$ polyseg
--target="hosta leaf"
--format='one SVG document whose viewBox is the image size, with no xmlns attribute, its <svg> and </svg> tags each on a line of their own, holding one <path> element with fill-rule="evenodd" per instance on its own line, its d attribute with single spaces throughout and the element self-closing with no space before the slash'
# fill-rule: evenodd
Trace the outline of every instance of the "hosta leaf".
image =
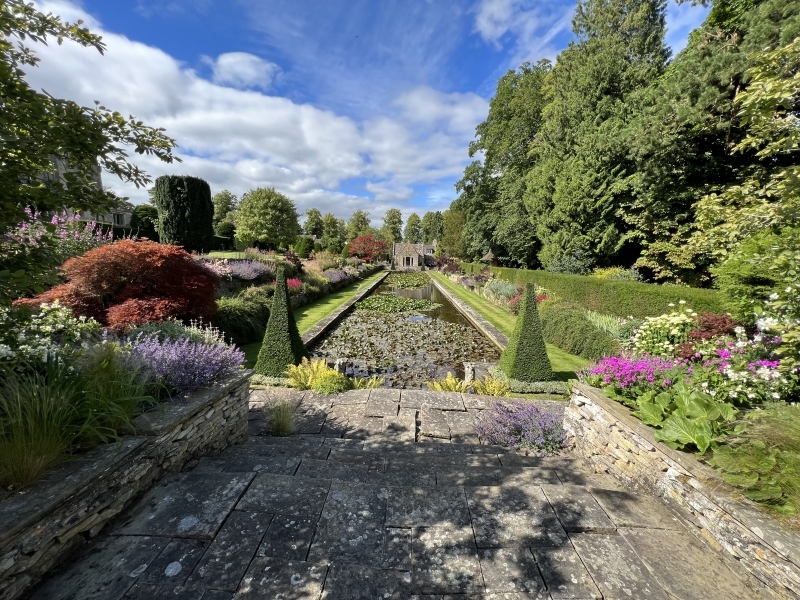
<svg viewBox="0 0 800 600">
<path fill-rule="evenodd" d="M 761 502 L 780 499 L 783 495 L 783 491 L 781 487 L 777 485 L 766 485 L 753 489 L 744 491 L 743 494 L 747 497 L 754 501 Z"/>
<path fill-rule="evenodd" d="M 718 403 L 711 399 L 692 394 L 694 395 L 690 396 L 686 405 L 686 416 L 695 419 L 702 418 L 711 421 L 716 420 L 720 415 L 720 411 L 718 407 Z"/>
<path fill-rule="evenodd" d="M 654 399 L 655 404 L 661 407 L 662 409 L 666 410 L 668 406 L 672 403 L 672 395 L 666 392 L 662 392 L 657 395 Z"/>
<path fill-rule="evenodd" d="M 698 451 L 702 453 L 706 451 L 711 443 L 712 435 L 711 427 L 707 421 L 701 419 L 695 420 L 688 419 L 673 413 L 669 418 L 664 421 L 663 428 L 655 434 L 656 439 L 664 441 L 667 440 L 674 441 L 684 445 L 692 444 L 697 447 Z"/>
<path fill-rule="evenodd" d="M 638 410 L 633 413 L 636 416 L 645 424 L 657 427 L 662 427 L 664 420 L 663 415 L 664 413 L 663 408 L 653 403 L 640 403 Z"/>
<path fill-rule="evenodd" d="M 724 473 L 722 476 L 725 481 L 731 485 L 738 487 L 747 488 L 754 486 L 759 481 L 759 477 L 758 473 L 754 473 L 749 473 L 736 474 L 728 473 Z"/>
</svg>

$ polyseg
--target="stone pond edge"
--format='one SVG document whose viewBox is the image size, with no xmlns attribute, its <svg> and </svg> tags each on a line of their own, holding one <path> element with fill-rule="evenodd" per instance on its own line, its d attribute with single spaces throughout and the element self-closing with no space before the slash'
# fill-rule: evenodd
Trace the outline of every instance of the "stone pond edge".
<svg viewBox="0 0 800 600">
<path fill-rule="evenodd" d="M 301 336 L 304 344 L 308 347 L 312 346 L 320 340 L 356 303 L 370 293 L 379 286 L 390 273 L 388 270 L 382 276 L 363 290 L 360 291 L 337 309 L 316 324 L 304 334 Z"/>
<path fill-rule="evenodd" d="M 800 599 L 800 535 L 771 516 L 722 480 L 718 472 L 696 460 L 692 455 L 674 450 L 654 439 L 653 430 L 631 415 L 626 407 L 604 396 L 600 390 L 577 382 L 574 386 L 564 419 L 565 427 L 571 436 L 575 451 L 586 459 L 598 470 L 612 474 L 630 488 L 659 496 L 687 511 L 692 524 L 708 544 L 731 555 L 748 571 L 782 598 Z"/>
<path fill-rule="evenodd" d="M 27 488 L 0 503 L 0 597 L 6 600 L 16 600 L 68 555 L 97 535 L 106 523 L 129 506 L 167 474 L 179 471 L 201 456 L 217 454 L 227 447 L 245 441 L 248 435 L 249 383 L 253 371 L 243 370 L 209 388 L 163 404 L 158 410 L 141 415 L 134 420 L 137 435 L 125 435 L 119 442 L 102 445 L 70 461 Z"/>
</svg>

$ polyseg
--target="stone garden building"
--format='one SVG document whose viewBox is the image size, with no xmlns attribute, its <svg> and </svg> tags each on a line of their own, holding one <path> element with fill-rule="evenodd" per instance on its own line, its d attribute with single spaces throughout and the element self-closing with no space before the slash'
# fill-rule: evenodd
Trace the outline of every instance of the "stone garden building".
<svg viewBox="0 0 800 600">
<path fill-rule="evenodd" d="M 421 270 L 423 266 L 428 267 L 434 266 L 434 256 L 437 243 L 435 240 L 433 244 L 411 243 L 405 242 L 395 243 L 393 247 L 393 256 L 394 268 L 398 270 Z"/>
</svg>

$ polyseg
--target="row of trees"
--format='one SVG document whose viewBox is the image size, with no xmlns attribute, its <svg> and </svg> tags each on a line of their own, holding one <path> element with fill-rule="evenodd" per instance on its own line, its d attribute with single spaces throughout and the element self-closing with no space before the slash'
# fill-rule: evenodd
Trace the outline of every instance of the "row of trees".
<svg viewBox="0 0 800 600">
<path fill-rule="evenodd" d="M 778 235 L 798 219 L 798 188 L 800 88 L 797 83 L 800 60 L 800 0 L 711 0 L 712 9 L 705 23 L 691 34 L 687 47 L 672 60 L 665 44 L 665 0 L 580 0 L 573 19 L 574 40 L 555 60 L 523 65 L 499 79 L 487 119 L 479 125 L 468 153 L 484 157 L 471 163 L 456 186 L 459 196 L 444 215 L 443 241 L 448 252 L 472 259 L 491 249 L 505 264 L 554 270 L 592 266 L 635 265 L 657 279 L 701 285 L 708 284 L 715 269 L 755 235 Z"/>
</svg>

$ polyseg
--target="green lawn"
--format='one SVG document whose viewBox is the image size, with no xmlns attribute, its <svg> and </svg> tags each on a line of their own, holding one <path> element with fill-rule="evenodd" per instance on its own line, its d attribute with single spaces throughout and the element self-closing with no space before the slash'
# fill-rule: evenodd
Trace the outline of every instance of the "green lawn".
<svg viewBox="0 0 800 600">
<path fill-rule="evenodd" d="M 293 311 L 301 335 L 341 306 L 351 298 L 359 291 L 370 285 L 376 280 L 383 275 L 384 271 L 379 271 L 368 278 L 359 282 L 355 282 L 336 292 Z M 262 342 L 259 341 L 240 347 L 245 354 L 248 369 L 255 364 Z"/>
<path fill-rule="evenodd" d="M 429 274 L 455 295 L 475 310 L 507 336 L 511 337 L 516 321 L 516 317 L 503 308 L 453 282 L 443 275 L 429 270 Z M 589 361 L 581 357 L 570 354 L 551 344 L 546 344 L 548 353 L 554 372 L 562 379 L 574 378 L 574 371 L 588 365 Z"/>
</svg>

